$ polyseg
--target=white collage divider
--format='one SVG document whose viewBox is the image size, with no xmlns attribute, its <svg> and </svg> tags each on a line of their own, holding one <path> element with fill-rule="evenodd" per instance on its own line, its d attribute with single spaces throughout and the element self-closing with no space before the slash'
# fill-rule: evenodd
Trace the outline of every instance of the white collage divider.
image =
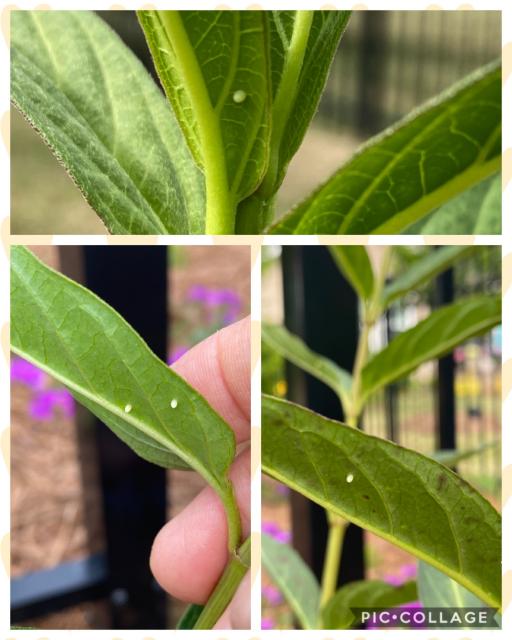
<svg viewBox="0 0 512 640">
<path fill-rule="evenodd" d="M 0 357 L 0 640 L 87 639 L 115 640 L 128 639 L 147 640 L 174 637 L 187 637 L 188 632 L 146 631 L 9 631 L 9 584 L 8 563 L 10 518 L 9 514 L 10 492 L 8 466 L 9 386 L 8 337 L 9 307 L 9 264 L 8 260 L 10 199 L 9 152 L 9 51 L 6 36 L 8 32 L 9 8 L 32 9 L 138 9 L 148 4 L 131 0 L 115 3 L 92 0 L 82 2 L 51 0 L 44 4 L 22 0 L 11 2 L 3 0 L 0 5 L 1 13 L 2 41 L 0 45 L 0 127 L 2 135 L 0 154 L 1 185 L 0 192 L 0 343 L 2 350 Z M 512 126 L 510 116 L 512 109 L 512 9 L 509 1 L 477 0 L 467 3 L 450 0 L 439 0 L 435 3 L 405 0 L 355 2 L 288 0 L 264 0 L 257 2 L 230 0 L 223 2 L 208 0 L 202 2 L 178 0 L 171 2 L 154 2 L 160 8 L 214 9 L 219 7 L 237 9 L 255 8 L 304 9 L 334 8 L 389 9 L 494 9 L 503 11 L 504 90 L 503 95 L 503 147 L 504 151 L 503 236 L 478 236 L 471 240 L 478 244 L 502 244 L 504 263 L 503 277 L 504 287 L 503 326 L 503 361 L 506 365 L 503 374 L 503 467 L 507 484 L 503 486 L 503 497 L 512 495 L 512 392 L 512 253 L 512 186 L 505 181 L 512 179 Z M 508 606 L 503 615 L 503 631 L 444 631 L 422 632 L 422 636 L 431 640 L 435 638 L 465 639 L 469 638 L 492 639 L 508 637 L 512 628 L 512 546 L 512 500 L 508 500 L 503 509 L 503 539 L 508 542 L 503 548 L 504 593 Z M 275 236 L 262 238 L 230 238 L 229 243 L 252 244 L 251 306 L 253 327 L 258 329 L 261 321 L 261 245 L 280 244 L 300 245 L 324 243 L 328 240 L 337 243 L 354 243 L 354 237 Z M 260 592 L 261 571 L 255 567 L 251 599 L 252 617 L 252 631 L 195 632 L 194 637 L 215 639 L 228 638 L 244 640 L 259 638 L 289 638 L 291 631 L 259 631 L 261 599 Z M 120 239 L 89 235 L 85 236 L 46 236 L 11 238 L 13 243 L 56 244 L 117 244 Z M 314 640 L 342 638 L 353 639 L 392 637 L 393 631 L 345 631 L 341 632 L 301 631 L 299 637 Z M 261 517 L 260 473 L 253 460 L 252 493 L 252 531 L 259 532 Z M 363 239 L 369 244 L 431 244 L 435 239 L 418 236 L 372 236 Z M 154 240 L 155 244 L 198 245 L 221 243 L 221 238 L 190 236 L 161 236 Z M 259 425 L 261 357 L 252 373 L 252 423 L 258 436 Z M 400 638 L 407 640 L 418 637 L 418 631 L 400 631 Z M 467 237 L 452 237 L 446 244 L 467 243 Z"/>
</svg>

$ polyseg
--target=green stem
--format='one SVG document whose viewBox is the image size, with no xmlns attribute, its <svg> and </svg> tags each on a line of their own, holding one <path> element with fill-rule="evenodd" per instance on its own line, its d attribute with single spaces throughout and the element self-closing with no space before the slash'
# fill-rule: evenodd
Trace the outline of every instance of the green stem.
<svg viewBox="0 0 512 640">
<path fill-rule="evenodd" d="M 323 608 L 335 593 L 338 579 L 343 541 L 347 523 L 338 517 L 328 514 L 329 524 L 327 547 L 324 562 L 321 585 L 320 608 L 319 606 L 320 615 Z"/>
<path fill-rule="evenodd" d="M 241 522 L 239 510 L 231 483 L 229 481 L 225 492 L 220 496 L 225 510 L 228 528 L 228 551 L 231 553 L 236 553 L 241 537 Z"/>
<path fill-rule="evenodd" d="M 159 11 L 159 16 L 175 52 L 175 63 L 186 87 L 197 124 L 197 130 L 200 141 L 206 188 L 206 213 L 205 234 L 233 234 L 235 223 L 235 204 L 229 188 L 224 152 L 224 145 L 218 119 L 214 111 L 199 63 L 181 18 L 179 11 Z"/>
<path fill-rule="evenodd" d="M 238 552 L 232 553 L 229 561 L 221 577 L 197 621 L 193 629 L 212 629 L 232 599 L 240 583 L 250 567 L 250 535 L 241 546 Z"/>
</svg>

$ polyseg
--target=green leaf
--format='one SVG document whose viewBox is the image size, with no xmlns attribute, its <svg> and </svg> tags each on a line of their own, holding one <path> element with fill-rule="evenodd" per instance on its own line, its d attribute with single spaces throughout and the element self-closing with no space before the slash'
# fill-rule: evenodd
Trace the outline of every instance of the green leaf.
<svg viewBox="0 0 512 640">
<path fill-rule="evenodd" d="M 313 117 L 326 82 L 330 67 L 342 35 L 349 21 L 351 11 L 274 11 L 268 12 L 270 36 L 270 59 L 273 103 L 272 109 L 271 157 L 267 174 L 261 190 L 267 199 L 275 193 L 283 181 L 288 164 L 298 149 Z"/>
<path fill-rule="evenodd" d="M 374 276 L 372 266 L 366 248 L 362 246 L 343 245 L 345 246 L 330 246 L 329 250 L 333 258 L 341 272 L 353 287 L 358 295 L 364 302 L 371 298 L 374 287 Z"/>
<path fill-rule="evenodd" d="M 350 608 L 390 608 L 416 601 L 418 596 L 416 582 L 410 581 L 398 586 L 394 586 L 381 580 L 362 580 L 349 583 L 340 588 L 327 603 L 322 611 L 323 629 L 350 629 L 358 622 Z"/>
<path fill-rule="evenodd" d="M 314 352 L 297 336 L 289 332 L 285 327 L 263 323 L 262 328 L 262 340 L 271 348 L 285 358 L 311 375 L 322 381 L 337 394 L 346 410 L 350 403 L 350 394 L 352 383 L 351 375 L 331 360 Z"/>
<path fill-rule="evenodd" d="M 469 235 L 478 234 L 501 234 L 501 209 L 502 175 L 498 173 L 484 180 L 465 192 L 454 198 L 435 211 L 426 219 L 406 230 L 405 233 L 426 234 L 441 234 L 446 235 L 465 234 Z"/>
<path fill-rule="evenodd" d="M 462 258 L 477 250 L 477 247 L 471 246 L 444 246 L 434 250 L 429 250 L 425 255 L 411 263 L 408 267 L 396 276 L 390 284 L 386 285 L 383 291 L 381 301 L 381 308 L 385 309 L 395 300 L 403 296 L 410 291 L 417 288 L 426 282 L 430 281 L 436 276 L 450 267 Z"/>
<path fill-rule="evenodd" d="M 213 210 L 207 211 L 207 232 L 210 224 L 222 223 L 221 218 L 231 214 L 230 228 L 218 231 L 212 227 L 209 232 L 233 232 L 235 209 L 238 202 L 255 191 L 263 178 L 268 162 L 271 92 L 268 62 L 268 29 L 264 11 L 232 11 L 220 10 L 216 11 L 139 11 L 138 14 L 158 73 L 166 94 L 172 105 L 197 163 L 204 171 L 207 189 L 208 207 L 223 205 L 224 210 L 218 211 L 219 219 L 208 219 L 217 215 Z"/>
<path fill-rule="evenodd" d="M 135 331 L 110 307 L 88 290 L 43 265 L 23 246 L 12 246 L 11 251 L 11 347 L 14 352 L 42 369 L 67 386 L 77 400 L 103 421 L 122 440 L 144 459 L 167 468 L 194 469 L 200 473 L 221 497 L 227 510 L 236 509 L 227 473 L 235 454 L 234 433 L 199 393 L 153 354 Z"/>
<path fill-rule="evenodd" d="M 448 201 L 488 177 L 500 171 L 501 163 L 501 65 L 494 63 L 471 75 L 364 145 L 356 155 L 322 186 L 269 230 L 275 234 L 337 234 L 398 233 Z"/>
<path fill-rule="evenodd" d="M 297 405 L 270 397 L 262 396 L 262 465 L 265 472 L 334 513 L 374 533 L 433 565 L 462 584 L 491 606 L 501 606 L 501 518 L 492 505 L 458 475 L 428 457 L 318 415 Z"/>
<path fill-rule="evenodd" d="M 50 147 L 111 233 L 127 234 L 204 233 L 204 181 L 191 156 L 175 118 L 160 91 L 140 62 L 113 31 L 94 12 L 76 11 L 12 11 L 11 16 L 11 94 L 13 102 Z"/>
<path fill-rule="evenodd" d="M 371 358 L 362 370 L 362 381 L 361 402 L 364 403 L 369 396 L 377 390 L 405 376 L 423 363 L 446 354 L 465 341 L 488 331 L 501 322 L 501 300 L 499 296 L 491 295 L 477 295 L 440 308 L 434 311 L 425 319 L 412 328 L 395 337 L 384 349 Z"/>
<path fill-rule="evenodd" d="M 500 445 L 500 441 L 491 441 L 474 448 L 462 450 L 451 450 L 449 449 L 439 450 L 430 454 L 430 457 L 442 464 L 448 467 L 454 467 L 460 462 L 475 456 L 479 455 L 497 447 Z"/>
<path fill-rule="evenodd" d="M 262 534 L 262 562 L 263 566 L 273 581 L 280 589 L 300 623 L 303 629 L 317 629 L 317 621 L 320 592 L 318 582 L 310 569 L 295 550 L 289 546 L 278 542 L 266 534 Z"/>
</svg>

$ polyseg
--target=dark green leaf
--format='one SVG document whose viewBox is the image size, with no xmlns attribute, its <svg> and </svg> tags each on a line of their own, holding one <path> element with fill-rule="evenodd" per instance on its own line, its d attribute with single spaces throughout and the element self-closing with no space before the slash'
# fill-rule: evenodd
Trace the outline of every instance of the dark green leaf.
<svg viewBox="0 0 512 640">
<path fill-rule="evenodd" d="M 471 338 L 485 333 L 501 322 L 501 300 L 499 296 L 480 295 L 464 299 L 433 311 L 427 318 L 411 329 L 397 336 L 380 352 L 375 355 L 364 367 L 362 373 L 362 403 L 378 389 L 405 376 L 423 363 L 448 353 L 458 345 Z"/>
<path fill-rule="evenodd" d="M 417 584 L 413 581 L 407 582 L 399 586 L 394 586 L 381 580 L 362 580 L 349 583 L 340 588 L 328 602 L 322 611 L 323 629 L 349 629 L 359 622 L 352 613 L 351 608 L 390 608 L 409 603 L 417 600 Z"/>
<path fill-rule="evenodd" d="M 318 583 L 310 568 L 305 563 L 295 550 L 289 546 L 276 541 L 268 535 L 262 534 L 262 564 L 274 582 L 280 589 L 297 618 L 304 629 L 317 629 L 317 622 L 320 591 Z"/>
<path fill-rule="evenodd" d="M 332 256 L 340 270 L 353 287 L 360 298 L 364 301 L 370 299 L 372 295 L 374 286 L 374 276 L 372 266 L 366 248 L 362 246 L 343 245 L 345 246 L 330 246 L 329 250 Z"/>
<path fill-rule="evenodd" d="M 14 104 L 37 130 L 69 173 L 89 203 L 97 212 L 110 232 L 128 234 L 199 233 L 204 232 L 204 181 L 192 158 L 170 108 L 142 64 L 111 29 L 95 13 L 80 11 L 12 11 L 11 16 L 11 93 Z"/>
<path fill-rule="evenodd" d="M 297 405 L 270 397 L 262 396 L 262 464 L 265 472 L 334 513 L 374 533 L 433 565 L 462 584 L 491 606 L 500 606 L 501 594 L 501 518 L 492 505 L 458 475 L 428 457 L 318 415 Z"/>
<path fill-rule="evenodd" d="M 447 269 L 463 257 L 467 257 L 470 253 L 474 252 L 478 249 L 473 246 L 446 246 L 433 250 L 429 250 L 425 255 L 411 263 L 408 268 L 400 272 L 391 283 L 386 286 L 383 291 L 381 301 L 382 310 L 386 308 L 396 299 L 417 288 L 426 282 L 430 281 L 437 275 Z"/>
<path fill-rule="evenodd" d="M 205 605 L 191 604 L 187 606 L 187 607 L 178 622 L 176 629 L 181 630 L 190 630 L 194 629 L 195 624 L 199 618 L 204 608 Z"/>
<path fill-rule="evenodd" d="M 501 163 L 501 66 L 494 63 L 470 75 L 462 82 L 415 111 L 404 120 L 366 143 L 356 155 L 321 187 L 269 230 L 276 234 L 342 234 L 397 233 L 486 178 L 500 171 Z"/>
<path fill-rule="evenodd" d="M 33 363 L 67 386 L 79 402 L 96 415 L 144 459 L 167 468 L 192 468 L 199 472 L 218 493 L 226 505 L 232 504 L 232 492 L 227 473 L 235 453 L 234 433 L 208 404 L 205 399 L 152 353 L 136 332 L 110 307 L 88 290 L 43 265 L 25 247 L 15 246 L 11 250 L 11 348 L 17 354 Z"/>
<path fill-rule="evenodd" d="M 294 364 L 331 387 L 338 396 L 347 410 L 350 399 L 350 393 L 352 382 L 351 375 L 331 360 L 312 351 L 308 347 L 299 337 L 290 333 L 285 327 L 263 323 L 262 330 L 262 340 L 275 351 Z"/>
</svg>

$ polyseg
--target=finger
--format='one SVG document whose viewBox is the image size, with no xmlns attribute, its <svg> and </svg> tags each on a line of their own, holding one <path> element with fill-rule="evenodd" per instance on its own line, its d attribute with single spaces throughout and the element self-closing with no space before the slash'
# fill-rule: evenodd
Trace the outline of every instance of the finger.
<svg viewBox="0 0 512 640">
<path fill-rule="evenodd" d="M 250 318 L 248 317 L 225 328 L 206 339 L 188 351 L 173 365 L 173 369 L 183 377 L 208 400 L 211 405 L 226 421 L 233 429 L 239 443 L 250 438 L 250 379 L 251 375 L 250 330 Z"/>
<path fill-rule="evenodd" d="M 151 569 L 156 579 L 165 590 L 175 597 L 188 602 L 201 603 L 205 602 L 222 574 L 228 559 L 227 547 L 228 541 L 227 523 L 222 502 L 209 486 L 201 492 L 184 510 L 164 526 L 158 534 L 153 545 L 150 561 Z M 244 539 L 248 534 L 250 527 L 250 451 L 247 449 L 238 456 L 233 465 L 230 474 L 241 515 Z"/>
<path fill-rule="evenodd" d="M 237 629 L 250 629 L 250 571 L 244 577 L 235 594 L 232 601 L 213 628 L 220 630 Z"/>
</svg>

